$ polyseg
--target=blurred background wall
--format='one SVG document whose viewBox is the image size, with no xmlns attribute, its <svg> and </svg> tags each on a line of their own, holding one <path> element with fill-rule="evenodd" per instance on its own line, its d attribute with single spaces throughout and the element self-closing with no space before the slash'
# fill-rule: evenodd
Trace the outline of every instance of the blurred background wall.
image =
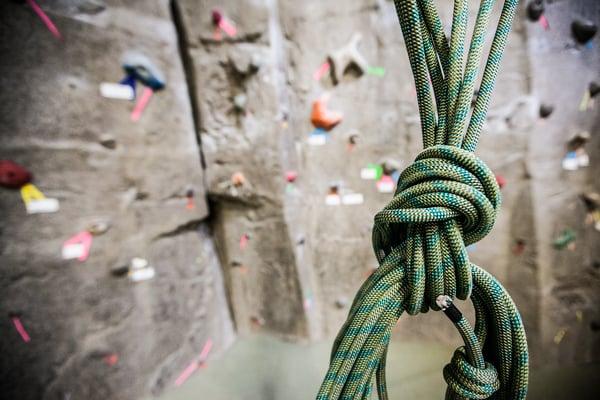
<svg viewBox="0 0 600 400">
<path fill-rule="evenodd" d="M 369 243 L 373 216 L 392 197 L 362 169 L 381 164 L 391 176 L 411 163 L 422 147 L 414 85 L 392 1 L 190 0 L 39 0 L 39 4 L 61 32 L 57 40 L 34 12 L 31 2 L 4 1 L 0 5 L 0 157 L 27 167 L 45 197 L 58 199 L 61 208 L 55 213 L 28 214 L 18 190 L 0 189 L 0 352 L 0 393 L 10 399 L 135 399 L 169 387 L 198 353 L 218 360 L 236 340 L 263 333 L 296 343 L 329 341 L 341 326 L 357 288 L 377 265 Z M 573 38 L 571 23 L 578 18 L 600 21 L 600 5 L 594 1 L 545 1 L 544 21 L 529 21 L 524 3 L 514 25 L 478 153 L 502 182 L 503 205 L 492 233 L 469 249 L 472 260 L 497 276 L 513 296 L 523 316 L 530 343 L 532 366 L 584 364 L 600 360 L 600 255 L 594 193 L 599 191 L 599 108 L 587 94 L 591 82 L 600 81 L 597 39 L 581 45 Z M 154 94 L 137 122 L 129 117 L 136 103 L 101 97 L 98 85 L 123 79 L 123 54 L 144 53 L 165 75 L 166 87 Z M 401 321 L 394 339 L 458 345 L 460 337 L 441 315 L 430 313 Z M 324 136 L 311 125 L 311 106 L 326 93 L 330 110 L 344 113 L 341 122 Z M 95 231 L 88 259 L 64 260 L 60 248 L 75 233 Z M 327 58 L 354 40 L 364 65 L 341 71 L 327 67 Z M 590 165 L 571 171 L 562 164 L 575 136 L 584 142 Z M 135 258 L 141 258 L 155 271 L 151 279 L 134 283 Z M 214 27 L 219 15 L 235 27 L 235 35 Z M 444 21 L 451 21 L 451 5 L 439 1 Z M 332 206 L 332 189 L 344 201 Z M 31 340 L 27 342 L 16 328 L 21 325 Z"/>
</svg>

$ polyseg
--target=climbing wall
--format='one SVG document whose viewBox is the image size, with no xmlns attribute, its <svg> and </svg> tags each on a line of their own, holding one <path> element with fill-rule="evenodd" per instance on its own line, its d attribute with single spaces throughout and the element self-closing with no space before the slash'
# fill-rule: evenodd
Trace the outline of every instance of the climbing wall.
<svg viewBox="0 0 600 400">
<path fill-rule="evenodd" d="M 551 29 L 545 30 L 535 23 L 528 26 L 531 92 L 541 101 L 556 108 L 549 119 L 535 125 L 530 133 L 528 159 L 535 231 L 537 276 L 540 293 L 537 309 L 539 344 L 535 353 L 541 363 L 583 364 L 598 360 L 600 345 L 600 311 L 597 306 L 600 299 L 600 249 L 598 245 L 600 230 L 598 207 L 600 152 L 600 109 L 589 96 L 590 83 L 599 81 L 600 52 L 597 46 L 597 39 L 582 45 L 572 39 L 572 22 L 590 20 L 597 24 L 600 20 L 600 3 L 580 0 L 554 2 L 548 5 L 545 14 Z M 575 148 L 576 137 L 588 138 L 580 150 L 589 157 L 589 166 L 574 167 L 567 162 L 568 156 Z M 585 197 L 595 200 L 585 203 Z"/>
<path fill-rule="evenodd" d="M 0 159 L 9 159 L 27 168 L 33 175 L 33 184 L 49 199 L 58 199 L 60 209 L 55 212 L 28 214 L 19 189 L 0 190 L 1 232 L 0 317 L 0 397 L 20 399 L 132 399 L 149 391 L 156 392 L 172 382 L 210 340 L 215 354 L 232 342 L 233 334 L 217 252 L 207 222 L 208 208 L 204 198 L 204 181 L 183 68 L 178 53 L 176 34 L 167 1 L 143 1 L 131 2 L 48 1 L 42 4 L 61 33 L 62 41 L 54 38 L 27 4 L 0 3 L 1 34 L 0 55 Z M 120 63 L 125 52 L 134 50 L 146 54 L 165 74 L 167 87 L 153 96 L 137 123 L 130 118 L 135 102 L 101 97 L 99 90 L 101 82 L 118 82 L 125 76 Z M 64 245 L 72 236 L 87 238 L 94 232 L 87 258 L 77 245 Z M 141 266 L 148 265 L 138 271 L 131 270 L 133 264 Z M 189 190 L 195 192 L 192 201 L 186 197 Z"/>
<path fill-rule="evenodd" d="M 57 0 L 38 3 L 58 29 L 47 28 L 30 2 L 4 1 L 0 7 L 0 159 L 14 161 L 33 173 L 32 187 L 0 188 L 0 291 L 0 352 L 0 394 L 19 399 L 133 399 L 183 383 L 203 362 L 220 356 L 238 335 L 269 334 L 295 341 L 329 339 L 339 331 L 358 287 L 377 266 L 370 242 L 373 215 L 391 199 L 397 173 L 410 164 L 422 148 L 415 89 L 393 3 L 386 0 L 347 0 L 341 2 L 274 0 Z M 544 16 L 532 22 L 524 4 L 514 25 L 477 154 L 492 168 L 502 188 L 502 206 L 492 233 L 468 249 L 471 260 L 497 276 L 512 294 L 526 324 L 533 366 L 598 361 L 600 344 L 598 227 L 600 200 L 598 124 L 600 109 L 589 94 L 590 82 L 600 82 L 597 38 L 583 45 L 574 39 L 571 24 L 577 17 L 600 21 L 600 7 L 591 0 L 545 2 Z M 133 112 L 149 93 L 138 78 L 135 101 L 100 92 L 101 83 L 115 84 L 128 77 L 121 66 L 130 54 L 144 55 L 164 76 L 165 87 L 155 92 L 138 115 Z M 415 317 L 403 317 L 394 333 L 394 339 L 432 341 L 456 345 L 461 339 L 440 312 Z M 443 21 L 451 21 L 451 5 L 439 3 Z M 478 7 L 473 1 L 471 22 Z"/>
</svg>

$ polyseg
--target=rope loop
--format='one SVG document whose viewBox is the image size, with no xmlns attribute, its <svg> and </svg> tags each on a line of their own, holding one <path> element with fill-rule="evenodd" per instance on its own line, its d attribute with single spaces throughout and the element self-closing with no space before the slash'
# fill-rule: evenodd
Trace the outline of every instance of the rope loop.
<svg viewBox="0 0 600 400">
<path fill-rule="evenodd" d="M 448 390 L 463 398 L 472 399 L 487 399 L 500 388 L 500 383 L 497 372 L 494 366 L 486 361 L 485 368 L 477 368 L 470 364 L 467 359 L 467 355 L 464 347 L 460 347 L 455 352 L 450 363 L 445 366 L 443 372 L 444 378 L 448 386 Z"/>
<path fill-rule="evenodd" d="M 400 176 L 396 192 L 390 203 L 376 215 L 373 231 L 373 247 L 380 266 L 363 284 L 355 298 L 346 321 L 333 345 L 329 369 L 317 396 L 317 400 L 369 400 L 375 380 L 379 400 L 388 400 L 385 370 L 388 346 L 393 328 L 404 311 L 413 314 L 442 308 L 462 336 L 465 346 L 458 349 L 443 374 L 448 384 L 446 400 L 496 398 L 510 400 L 524 400 L 527 394 L 528 376 L 528 355 L 526 335 L 518 310 L 506 291 L 494 277 L 469 261 L 465 246 L 481 240 L 492 229 L 500 203 L 499 187 L 490 169 L 473 154 L 484 126 L 487 111 L 512 22 L 519 0 L 505 0 L 479 85 L 477 98 L 471 110 L 472 99 L 489 30 L 488 23 L 493 12 L 496 0 L 481 0 L 465 62 L 466 36 L 468 30 L 469 0 L 455 0 L 449 41 L 433 0 L 394 0 L 411 68 L 414 76 L 424 150 Z M 471 299 L 476 317 L 474 329 L 449 298 Z M 442 294 L 445 300 L 438 305 L 436 301 Z"/>
<path fill-rule="evenodd" d="M 429 307 L 439 310 L 435 300 L 438 296 L 444 294 L 465 300 L 470 294 L 472 287 L 471 269 L 465 246 L 479 241 L 492 229 L 500 202 L 499 187 L 491 170 L 471 152 L 453 146 L 438 145 L 425 149 L 400 176 L 395 196 L 383 210 L 376 214 L 373 232 L 373 247 L 380 262 L 395 248 L 400 248 L 406 268 L 409 299 L 406 310 L 411 314 L 427 311 Z"/>
</svg>

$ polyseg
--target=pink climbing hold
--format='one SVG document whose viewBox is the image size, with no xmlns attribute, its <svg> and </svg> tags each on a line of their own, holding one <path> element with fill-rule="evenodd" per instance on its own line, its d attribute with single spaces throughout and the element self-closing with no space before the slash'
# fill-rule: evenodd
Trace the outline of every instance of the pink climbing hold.
<svg viewBox="0 0 600 400">
<path fill-rule="evenodd" d="M 31 341 L 31 339 L 24 327 L 19 317 L 15 316 L 12 316 L 11 318 L 14 325 L 17 331 L 25 343 L 27 343 Z"/>
<path fill-rule="evenodd" d="M 49 17 L 34 0 L 26 0 L 29 5 L 42 21 L 46 26 L 47 28 L 57 39 L 62 40 L 62 37 L 58 29 Z"/>
</svg>

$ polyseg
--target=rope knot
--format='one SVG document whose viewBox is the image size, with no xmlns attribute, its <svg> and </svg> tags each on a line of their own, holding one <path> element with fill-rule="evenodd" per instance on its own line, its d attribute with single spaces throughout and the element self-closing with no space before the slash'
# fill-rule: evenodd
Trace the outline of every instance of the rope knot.
<svg viewBox="0 0 600 400">
<path fill-rule="evenodd" d="M 448 385 L 449 390 L 461 397 L 471 399 L 486 399 L 499 389 L 500 384 L 497 372 L 494 366 L 486 361 L 485 368 L 479 368 L 475 367 L 468 362 L 464 347 L 460 347 L 455 352 L 450 363 L 445 366 L 443 372 L 444 379 Z"/>
<path fill-rule="evenodd" d="M 375 252 L 380 262 L 391 253 L 399 254 L 406 266 L 406 278 L 409 288 L 409 299 L 406 310 L 411 314 L 427 311 L 429 307 L 438 310 L 435 299 L 442 294 L 465 299 L 470 295 L 472 284 L 471 269 L 465 247 L 482 239 L 492 228 L 500 202 L 499 187 L 493 174 L 483 161 L 470 152 L 454 146 L 437 145 L 426 149 L 416 157 L 416 161 L 401 173 L 394 198 L 383 210 L 376 214 L 373 232 L 373 244 Z"/>
</svg>

